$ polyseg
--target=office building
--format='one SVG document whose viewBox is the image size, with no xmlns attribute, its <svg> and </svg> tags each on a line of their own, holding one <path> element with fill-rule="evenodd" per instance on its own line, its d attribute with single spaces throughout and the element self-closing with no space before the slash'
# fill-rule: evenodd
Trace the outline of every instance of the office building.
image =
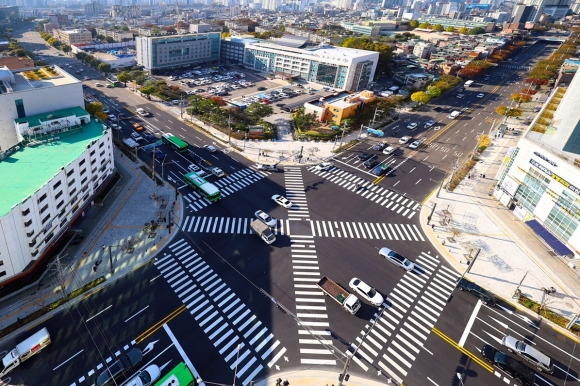
<svg viewBox="0 0 580 386">
<path fill-rule="evenodd" d="M 145 36 L 137 37 L 136 41 L 137 63 L 145 68 L 145 70 L 153 72 L 159 70 L 185 67 L 191 65 L 204 64 L 218 62 L 220 58 L 220 44 L 221 34 L 218 32 L 152 37 Z"/>
<path fill-rule="evenodd" d="M 81 46 L 91 44 L 93 40 L 92 35 L 90 31 L 84 29 L 64 30 L 55 30 L 58 39 L 64 44 L 70 46 L 74 45 L 77 46 Z"/>
<path fill-rule="evenodd" d="M 580 91 L 580 77 L 577 72 L 569 86 L 555 88 L 525 135 L 512 150 L 506 159 L 507 164 L 505 170 L 498 175 L 498 183 L 493 195 L 513 211 L 515 217 L 519 218 L 532 228 L 557 254 L 571 258 L 580 258 L 580 100 L 577 96 Z"/>
<path fill-rule="evenodd" d="M 260 71 L 278 73 L 299 77 L 308 81 L 335 88 L 351 91 L 361 91 L 367 88 L 370 81 L 374 78 L 379 56 L 377 52 L 331 46 L 320 46 L 309 49 L 294 48 L 270 43 L 260 42 L 247 44 L 245 48 L 244 65 L 249 68 Z"/>
<path fill-rule="evenodd" d="M 0 179 L 1 183 L 0 208 L 0 255 L 0 285 L 5 285 L 32 272 L 49 254 L 50 250 L 93 198 L 95 192 L 113 171 L 113 160 L 111 135 L 101 121 L 92 118 L 83 108 L 84 104 L 81 82 L 55 66 L 53 71 L 38 69 L 47 73 L 43 78 L 34 77 L 32 72 L 13 73 L 6 69 L 0 70 L 0 81 L 3 86 L 0 91 Z"/>
</svg>

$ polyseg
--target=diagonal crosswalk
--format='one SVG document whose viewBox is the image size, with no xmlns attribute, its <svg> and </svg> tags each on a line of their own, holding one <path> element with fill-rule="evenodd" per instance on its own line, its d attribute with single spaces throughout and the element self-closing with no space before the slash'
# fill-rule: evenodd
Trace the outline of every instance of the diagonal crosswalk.
<svg viewBox="0 0 580 386">
<path fill-rule="evenodd" d="M 375 313 L 372 328 L 363 330 L 356 339 L 357 344 L 351 344 L 350 351 L 354 353 L 355 347 L 359 347 L 356 353 L 352 358 L 364 371 L 369 371 L 369 367 L 362 359 L 371 364 L 375 363 L 384 371 L 397 379 L 401 383 L 411 367 L 447 302 L 448 298 L 455 287 L 456 273 L 441 265 L 438 258 L 426 253 L 421 253 L 415 262 L 414 270 L 406 273 L 389 294 L 385 303 L 386 307 L 379 313 Z"/>
<path fill-rule="evenodd" d="M 271 368 L 284 354 L 286 350 L 269 329 L 212 269 L 183 238 L 169 245 L 169 252 L 158 258 L 155 264 L 174 291 L 189 311 L 195 321 L 204 332 L 227 364 L 233 369 L 237 368 L 236 376 L 243 385 L 247 385 L 266 367 Z"/>
<path fill-rule="evenodd" d="M 315 167 L 311 167 L 307 169 L 315 174 L 357 194 L 402 216 L 410 219 L 416 215 L 421 206 L 419 203 L 399 193 L 378 185 L 374 185 L 369 181 L 365 180 L 361 182 L 360 177 L 345 170 L 334 168 L 327 171 L 320 171 L 315 169 Z"/>
</svg>

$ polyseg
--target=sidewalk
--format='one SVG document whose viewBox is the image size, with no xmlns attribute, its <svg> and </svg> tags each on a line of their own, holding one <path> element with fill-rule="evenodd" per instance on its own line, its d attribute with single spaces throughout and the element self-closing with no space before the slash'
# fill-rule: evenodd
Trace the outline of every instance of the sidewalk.
<svg viewBox="0 0 580 386">
<path fill-rule="evenodd" d="M 444 186 L 438 193 L 434 192 L 424 203 L 420 217 L 422 229 L 442 256 L 461 274 L 467 269 L 468 256 L 479 253 L 466 278 L 492 290 L 495 294 L 515 305 L 517 304 L 514 294 L 517 288 L 525 296 L 568 318 L 580 312 L 580 300 L 576 294 L 580 294 L 580 284 L 578 272 L 568 267 L 565 261 L 548 253 L 550 249 L 522 222 L 516 219 L 512 212 L 492 197 L 492 192 L 503 167 L 503 161 L 509 147 L 516 146 L 519 136 L 514 136 L 508 132 L 504 137 L 494 138 L 491 146 L 483 152 L 481 159 L 472 170 L 471 178 L 465 178 L 453 192 L 447 192 Z M 544 289 L 555 288 L 555 293 L 546 294 Z M 534 317 L 539 316 L 528 310 Z"/>
<path fill-rule="evenodd" d="M 85 215 L 72 229 L 81 231 L 85 238 L 77 245 L 69 245 L 60 255 L 59 264 L 56 259 L 38 281 L 18 291 L 0 299 L 0 330 L 8 326 L 62 297 L 60 289 L 61 283 L 65 283 L 65 292 L 69 293 L 102 276 L 106 279 L 100 286 L 106 285 L 111 281 L 124 275 L 152 258 L 154 254 L 174 233 L 169 233 L 166 225 L 170 215 L 177 224 L 181 217 L 180 211 L 183 205 L 178 201 L 175 205 L 175 190 L 169 185 L 155 187 L 153 180 L 140 170 L 141 162 L 132 163 L 115 148 L 115 167 L 121 178 L 105 199 L 102 205 L 85 208 Z M 160 221 L 158 227 L 152 231 L 144 225 L 151 224 L 151 220 Z M 62 274 L 62 281 L 58 276 L 58 263 Z"/>
<path fill-rule="evenodd" d="M 338 377 L 341 371 L 337 370 L 336 372 L 324 370 L 309 370 L 297 369 L 294 371 L 288 371 L 274 375 L 258 381 L 254 381 L 254 386 L 272 386 L 277 385 L 277 379 L 283 380 L 279 385 L 284 386 L 286 381 L 288 381 L 288 386 L 337 386 L 339 383 Z M 396 380 L 389 380 L 388 376 L 384 375 L 383 381 L 378 381 L 351 375 L 348 381 L 343 382 L 343 386 L 373 386 L 396 385 Z"/>
</svg>

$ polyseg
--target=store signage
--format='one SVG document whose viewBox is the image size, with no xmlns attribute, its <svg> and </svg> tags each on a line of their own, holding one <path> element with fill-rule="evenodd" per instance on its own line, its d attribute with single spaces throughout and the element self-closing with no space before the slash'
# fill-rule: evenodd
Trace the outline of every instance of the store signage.
<svg viewBox="0 0 580 386">
<path fill-rule="evenodd" d="M 537 156 L 539 158 L 543 160 L 549 164 L 555 167 L 559 166 L 553 161 L 541 154 L 537 152 L 532 153 Z"/>
<path fill-rule="evenodd" d="M 530 163 L 548 175 L 553 179 L 560 183 L 575 193 L 575 194 L 580 195 L 580 188 L 577 187 L 571 184 L 566 180 L 554 173 L 549 169 L 540 164 L 536 161 L 534 159 L 530 159 Z"/>
</svg>

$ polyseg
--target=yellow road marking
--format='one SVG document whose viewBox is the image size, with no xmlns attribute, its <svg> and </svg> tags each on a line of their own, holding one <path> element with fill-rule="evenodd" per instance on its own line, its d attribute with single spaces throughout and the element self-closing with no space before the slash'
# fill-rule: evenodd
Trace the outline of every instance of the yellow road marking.
<svg viewBox="0 0 580 386">
<path fill-rule="evenodd" d="M 186 305 L 182 305 L 176 309 L 149 328 L 141 334 L 135 338 L 135 343 L 140 343 L 146 339 L 158 330 L 165 324 L 176 317 L 181 313 L 186 310 Z"/>
<path fill-rule="evenodd" d="M 494 373 L 494 368 L 488 363 L 463 347 L 459 346 L 456 342 L 439 330 L 433 326 L 432 330 L 435 334 L 468 357 L 478 364 L 491 373 Z"/>
</svg>

